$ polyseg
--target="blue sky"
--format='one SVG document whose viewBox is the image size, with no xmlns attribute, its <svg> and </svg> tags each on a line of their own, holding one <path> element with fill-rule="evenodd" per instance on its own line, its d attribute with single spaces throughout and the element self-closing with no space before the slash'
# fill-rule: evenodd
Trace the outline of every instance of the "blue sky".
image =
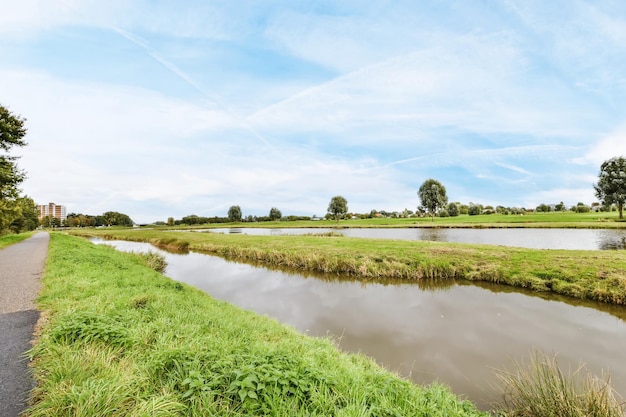
<svg viewBox="0 0 626 417">
<path fill-rule="evenodd" d="M 188 215 L 225 216 L 230 205 L 240 205 L 244 215 L 267 215 L 272 206 L 287 214 L 324 215 L 332 195 L 344 195 L 352 212 L 413 209 L 420 204 L 416 192 L 423 181 L 434 177 L 446 186 L 450 200 L 495 205 L 534 207 L 541 203 L 593 203 L 593 186 L 602 160 L 626 154 L 626 3 L 622 1 L 485 1 L 333 1 L 262 1 L 4 0 L 0 20 L 0 103 L 28 119 L 28 147 L 19 150 L 21 167 L 29 173 L 22 190 L 40 203 L 66 204 L 69 212 L 97 214 L 110 210 L 124 212 L 140 223 Z"/>
</svg>

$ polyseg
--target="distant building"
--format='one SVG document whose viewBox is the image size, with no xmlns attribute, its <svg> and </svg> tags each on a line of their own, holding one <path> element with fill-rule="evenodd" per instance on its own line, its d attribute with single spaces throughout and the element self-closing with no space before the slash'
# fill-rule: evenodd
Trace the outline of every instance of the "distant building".
<svg viewBox="0 0 626 417">
<path fill-rule="evenodd" d="M 38 216 L 39 220 L 43 219 L 44 217 L 51 216 L 58 219 L 62 222 L 66 221 L 67 216 L 66 207 L 62 205 L 58 205 L 54 203 L 50 202 L 49 204 L 45 205 L 38 205 L 37 207 L 39 215 Z"/>
</svg>

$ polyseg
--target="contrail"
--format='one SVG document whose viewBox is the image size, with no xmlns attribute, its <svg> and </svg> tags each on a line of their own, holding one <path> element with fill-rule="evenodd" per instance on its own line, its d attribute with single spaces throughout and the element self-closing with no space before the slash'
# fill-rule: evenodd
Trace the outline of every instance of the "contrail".
<svg viewBox="0 0 626 417">
<path fill-rule="evenodd" d="M 134 44 L 140 47 L 152 58 L 171 72 L 183 80 L 200 93 L 214 102 L 226 113 L 231 117 L 242 127 L 262 142 L 265 146 L 272 147 L 269 141 L 248 124 L 245 119 L 238 115 L 238 113 L 229 108 L 221 98 L 216 94 L 203 88 L 183 71 L 174 64 L 163 57 L 143 39 L 133 34 L 118 27 L 113 26 L 112 29 L 120 35 Z"/>
</svg>

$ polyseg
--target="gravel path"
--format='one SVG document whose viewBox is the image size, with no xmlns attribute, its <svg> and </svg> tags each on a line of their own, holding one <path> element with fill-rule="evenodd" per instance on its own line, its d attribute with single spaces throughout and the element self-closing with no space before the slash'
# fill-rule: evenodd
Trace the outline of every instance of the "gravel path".
<svg viewBox="0 0 626 417">
<path fill-rule="evenodd" d="M 35 303 L 40 287 L 40 281 L 44 268 L 48 249 L 49 237 L 48 233 L 39 233 L 24 241 L 0 250 L 0 417 L 16 417 L 25 410 L 29 392 L 33 387 L 33 381 L 28 369 L 28 361 L 22 354 L 31 347 L 31 341 L 35 325 L 39 317 L 39 313 L 36 309 Z"/>
</svg>

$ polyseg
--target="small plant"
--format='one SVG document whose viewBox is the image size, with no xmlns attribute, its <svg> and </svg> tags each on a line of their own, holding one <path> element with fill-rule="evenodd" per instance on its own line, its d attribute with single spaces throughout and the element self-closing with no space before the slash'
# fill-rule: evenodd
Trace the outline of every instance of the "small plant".
<svg viewBox="0 0 626 417">
<path fill-rule="evenodd" d="M 504 388 L 503 400 L 494 407 L 496 415 L 504 417 L 624 417 L 624 404 L 610 385 L 610 377 L 600 379 L 585 370 L 582 364 L 575 371 L 566 374 L 560 369 L 556 356 L 550 357 L 542 353 L 534 352 L 531 356 L 531 362 L 529 366 L 519 362 L 515 364 L 515 370 L 511 371 L 503 370 L 497 371 L 497 376 Z"/>
<path fill-rule="evenodd" d="M 145 263 L 148 267 L 160 273 L 164 272 L 167 266 L 167 263 L 164 256 L 158 253 L 151 251 L 146 252 L 148 253 L 141 253 L 137 254 Z"/>
<path fill-rule="evenodd" d="M 71 344 L 82 342 L 87 343 L 100 343 L 111 346 L 124 348 L 129 346 L 132 342 L 124 325 L 118 319 L 86 311 L 84 312 L 71 313 L 59 319 L 57 323 L 52 329 L 50 333 L 52 340 L 62 343 Z"/>
</svg>

